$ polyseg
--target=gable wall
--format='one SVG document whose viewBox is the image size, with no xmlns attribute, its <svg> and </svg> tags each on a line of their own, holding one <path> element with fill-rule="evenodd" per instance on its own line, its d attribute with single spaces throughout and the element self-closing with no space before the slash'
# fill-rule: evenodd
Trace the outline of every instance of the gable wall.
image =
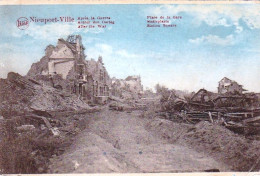
<svg viewBox="0 0 260 176">
<path fill-rule="evenodd" d="M 74 58 L 74 56 L 70 48 L 69 48 L 63 43 L 59 41 L 57 45 L 52 53 L 50 57 L 52 59 L 57 59 L 70 58 L 68 59 Z"/>
</svg>

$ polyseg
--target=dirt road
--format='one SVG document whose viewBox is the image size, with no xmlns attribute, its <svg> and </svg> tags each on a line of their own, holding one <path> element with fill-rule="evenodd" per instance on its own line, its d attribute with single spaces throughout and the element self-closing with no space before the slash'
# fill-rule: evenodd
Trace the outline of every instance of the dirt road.
<svg viewBox="0 0 260 176">
<path fill-rule="evenodd" d="M 104 173 L 117 172 L 121 173 L 130 172 L 180 172 L 203 171 L 209 169 L 217 168 L 224 172 L 227 169 L 225 165 L 216 161 L 212 158 L 203 153 L 198 153 L 190 147 L 184 146 L 170 141 L 159 136 L 156 132 L 151 131 L 146 127 L 149 119 L 139 118 L 140 112 L 137 111 L 130 113 L 105 110 L 97 116 L 89 119 L 87 128 L 77 136 L 72 146 L 62 155 L 52 159 L 49 172 L 54 173 Z"/>
</svg>

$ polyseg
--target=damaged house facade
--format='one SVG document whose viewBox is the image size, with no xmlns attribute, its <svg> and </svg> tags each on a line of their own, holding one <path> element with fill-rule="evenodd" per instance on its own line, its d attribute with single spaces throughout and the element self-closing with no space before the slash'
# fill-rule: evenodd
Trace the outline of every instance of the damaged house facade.
<svg viewBox="0 0 260 176">
<path fill-rule="evenodd" d="M 62 84 L 57 85 L 62 89 L 78 95 L 84 100 L 91 102 L 103 102 L 107 99 L 110 94 L 111 84 L 111 80 L 105 67 L 101 55 L 96 62 L 94 59 L 86 60 L 86 56 L 84 52 L 85 49 L 82 43 L 82 39 L 80 35 L 70 35 L 66 40 L 62 39 L 58 39 L 56 47 L 50 45 L 46 48 L 45 52 L 45 56 L 37 63 L 33 64 L 27 75 L 27 76 L 39 78 L 40 77 L 47 76 L 51 81 L 57 87 L 56 83 L 57 77 L 58 77 L 66 82 Z"/>
<path fill-rule="evenodd" d="M 247 90 L 243 89 L 243 86 L 237 83 L 237 82 L 230 79 L 226 77 L 225 77 L 219 81 L 218 89 L 218 93 L 221 94 L 231 93 L 232 94 L 242 94 L 244 90 L 245 91 Z"/>
</svg>

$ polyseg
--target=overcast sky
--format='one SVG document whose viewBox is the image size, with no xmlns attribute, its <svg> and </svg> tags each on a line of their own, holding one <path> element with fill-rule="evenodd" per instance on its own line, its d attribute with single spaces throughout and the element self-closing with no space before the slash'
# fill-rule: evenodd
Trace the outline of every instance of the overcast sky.
<svg viewBox="0 0 260 176">
<path fill-rule="evenodd" d="M 5 78 L 8 72 L 14 71 L 23 75 L 27 73 L 32 63 L 38 61 L 44 54 L 44 50 L 48 44 L 56 45 L 58 38 L 65 38 L 70 34 L 82 34 L 83 43 L 86 49 L 85 53 L 87 57 L 97 59 L 100 54 L 111 77 L 124 78 L 130 75 L 140 75 L 144 86 L 152 88 L 155 84 L 159 83 L 171 88 L 193 91 L 203 88 L 213 91 L 217 91 L 218 81 L 225 76 L 243 85 L 246 90 L 260 92 L 260 4 L 236 5 L 228 5 L 69 5 L 37 6 L 0 6 L 0 77 Z M 20 16 L 29 18 L 33 16 L 40 18 L 49 18 L 63 16 L 79 17 L 90 16 L 108 16 L 116 22 L 105 29 L 92 30 L 78 29 L 76 23 L 50 23 L 46 24 L 30 23 L 26 30 L 21 30 L 16 27 L 16 21 Z M 175 28 L 146 28 L 146 16 L 174 16 L 182 16 L 181 20 L 170 21 L 178 26 Z"/>
</svg>

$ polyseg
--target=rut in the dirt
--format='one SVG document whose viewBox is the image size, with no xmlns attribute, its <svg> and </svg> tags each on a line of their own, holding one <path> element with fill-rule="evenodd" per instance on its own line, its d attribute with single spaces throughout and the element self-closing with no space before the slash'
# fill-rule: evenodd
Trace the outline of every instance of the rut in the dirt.
<svg viewBox="0 0 260 176">
<path fill-rule="evenodd" d="M 136 111 L 131 113 L 122 112 L 104 111 L 99 116 L 89 119 L 88 125 L 87 129 L 77 136 L 73 145 L 62 155 L 52 159 L 49 172 L 54 173 L 102 173 L 117 172 L 121 173 L 130 172 L 183 172 L 202 171 L 217 168 L 221 171 L 227 170 L 226 166 L 220 163 L 203 153 L 199 153 L 192 149 L 172 142 L 168 139 L 166 139 L 147 128 L 148 119 L 139 118 L 140 112 Z"/>
</svg>

